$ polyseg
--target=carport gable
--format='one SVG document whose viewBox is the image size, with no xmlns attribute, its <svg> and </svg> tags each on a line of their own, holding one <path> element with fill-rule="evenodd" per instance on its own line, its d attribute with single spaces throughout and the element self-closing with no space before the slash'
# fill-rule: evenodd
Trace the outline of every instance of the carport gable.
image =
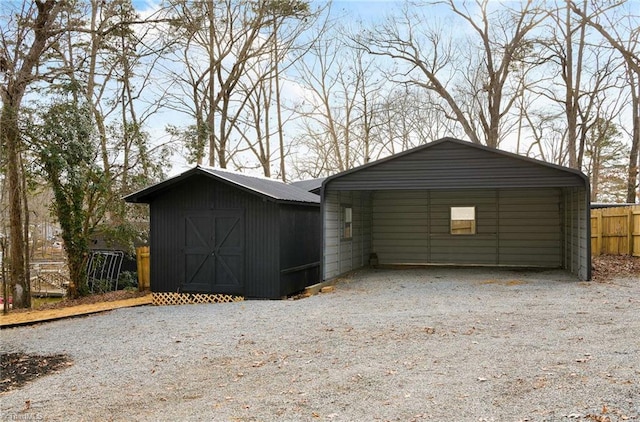
<svg viewBox="0 0 640 422">
<path fill-rule="evenodd" d="M 582 279 L 590 279 L 589 186 L 587 177 L 578 171 L 455 139 L 446 138 L 327 178 L 322 187 L 323 242 L 324 260 L 323 274 L 325 280 L 368 264 L 372 253 L 380 264 L 459 264 L 564 268 Z"/>
<path fill-rule="evenodd" d="M 446 138 L 337 174 L 326 179 L 323 186 L 335 190 L 429 189 L 518 188 L 527 187 L 582 187 L 588 184 L 588 178 L 579 171 L 460 140 L 451 138 Z"/>
</svg>

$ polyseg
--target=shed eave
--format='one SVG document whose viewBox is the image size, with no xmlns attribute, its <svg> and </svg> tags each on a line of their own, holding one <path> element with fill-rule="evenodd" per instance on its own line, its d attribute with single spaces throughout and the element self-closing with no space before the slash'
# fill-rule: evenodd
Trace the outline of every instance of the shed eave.
<svg viewBox="0 0 640 422">
<path fill-rule="evenodd" d="M 276 203 L 285 202 L 294 203 L 300 205 L 319 205 L 319 197 L 317 201 L 299 201 L 287 198 L 278 198 L 256 189 L 244 185 L 244 184 L 228 179 L 199 166 L 197 166 L 169 179 L 140 190 L 123 197 L 126 202 L 133 203 L 150 203 L 155 197 L 176 184 L 179 183 L 196 174 L 205 176 L 242 190 L 246 192 L 260 197 L 265 200 Z"/>
</svg>

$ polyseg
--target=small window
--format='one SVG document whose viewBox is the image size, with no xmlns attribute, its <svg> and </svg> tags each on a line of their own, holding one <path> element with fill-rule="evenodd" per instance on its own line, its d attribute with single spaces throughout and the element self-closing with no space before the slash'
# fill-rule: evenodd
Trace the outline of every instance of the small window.
<svg viewBox="0 0 640 422">
<path fill-rule="evenodd" d="M 451 234 L 456 235 L 467 235 L 476 233 L 476 224 L 475 207 L 451 207 Z"/>
<path fill-rule="evenodd" d="M 352 239 L 352 207 L 349 205 L 343 205 L 341 215 L 342 225 L 341 223 L 342 229 L 342 234 L 341 238 L 344 240 L 348 240 Z"/>
</svg>

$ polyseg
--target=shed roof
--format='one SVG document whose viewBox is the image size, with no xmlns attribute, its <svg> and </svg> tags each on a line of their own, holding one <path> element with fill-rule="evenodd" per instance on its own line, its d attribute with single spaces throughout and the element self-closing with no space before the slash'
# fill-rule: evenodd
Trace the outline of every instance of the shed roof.
<svg viewBox="0 0 640 422">
<path fill-rule="evenodd" d="M 311 192 L 315 190 L 319 190 L 321 188 L 322 184 L 326 177 L 320 177 L 322 178 L 317 178 L 298 181 L 292 182 L 290 184 L 306 191 Z"/>
<path fill-rule="evenodd" d="M 323 183 L 323 190 L 329 187 L 336 190 L 430 189 L 552 187 L 588 186 L 589 181 L 586 175 L 577 170 L 453 138 L 443 138 L 438 140 L 328 177 Z"/>
<path fill-rule="evenodd" d="M 176 176 L 128 195 L 123 200 L 133 203 L 148 203 L 155 197 L 176 184 L 196 175 L 202 175 L 229 184 L 236 186 L 246 191 L 276 202 L 288 202 L 306 204 L 319 204 L 320 200 L 319 196 L 302 189 L 277 180 L 250 176 L 241 173 L 201 166 L 199 165 Z"/>
</svg>

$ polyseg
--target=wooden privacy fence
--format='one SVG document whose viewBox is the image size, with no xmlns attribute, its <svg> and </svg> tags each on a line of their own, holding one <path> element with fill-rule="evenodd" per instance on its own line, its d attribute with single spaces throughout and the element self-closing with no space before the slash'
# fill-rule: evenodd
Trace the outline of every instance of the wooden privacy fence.
<svg viewBox="0 0 640 422">
<path fill-rule="evenodd" d="M 640 205 L 632 206 L 596 209 L 591 210 L 591 241 L 592 255 L 595 256 L 603 254 L 620 255 L 629 255 L 640 257 Z"/>
<path fill-rule="evenodd" d="M 137 262 L 137 266 L 138 286 L 140 291 L 150 290 L 150 250 L 148 246 L 144 246 L 136 248 Z"/>
</svg>

